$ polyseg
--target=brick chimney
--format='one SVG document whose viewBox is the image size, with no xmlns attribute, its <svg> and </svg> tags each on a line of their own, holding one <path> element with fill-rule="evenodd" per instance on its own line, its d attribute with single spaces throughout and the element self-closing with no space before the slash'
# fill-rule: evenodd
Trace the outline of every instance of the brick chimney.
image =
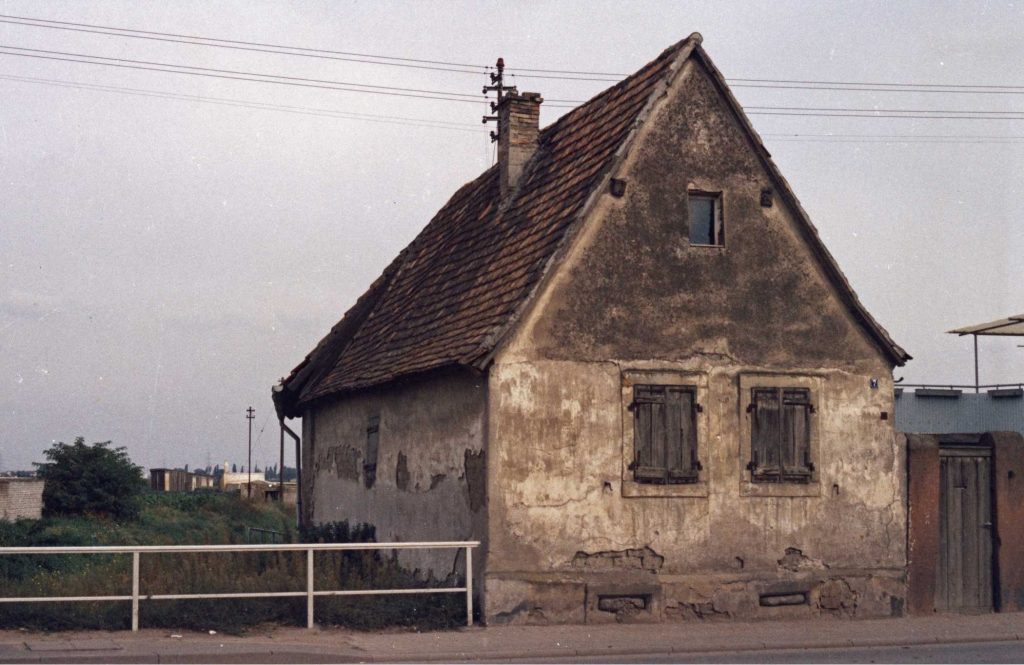
<svg viewBox="0 0 1024 665">
<path fill-rule="evenodd" d="M 503 200 L 514 189 L 526 163 L 536 150 L 539 132 L 539 116 L 542 99 L 540 93 L 527 92 L 520 94 L 512 92 L 504 96 L 497 110 L 498 116 L 498 160 L 500 175 L 501 196 Z"/>
</svg>

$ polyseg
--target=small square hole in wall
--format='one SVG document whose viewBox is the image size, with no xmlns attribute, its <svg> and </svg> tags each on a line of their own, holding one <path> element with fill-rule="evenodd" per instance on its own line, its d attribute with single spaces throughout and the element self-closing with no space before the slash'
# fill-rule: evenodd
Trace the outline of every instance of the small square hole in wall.
<svg viewBox="0 0 1024 665">
<path fill-rule="evenodd" d="M 691 245 L 720 246 L 724 244 L 724 229 L 722 217 L 722 211 L 721 194 L 695 191 L 689 191 L 688 195 L 689 209 L 689 238 Z"/>
</svg>

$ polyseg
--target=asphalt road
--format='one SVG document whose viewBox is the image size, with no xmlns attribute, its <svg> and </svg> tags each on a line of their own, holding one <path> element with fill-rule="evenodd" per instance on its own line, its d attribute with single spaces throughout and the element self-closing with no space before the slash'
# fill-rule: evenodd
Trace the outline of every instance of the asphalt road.
<svg viewBox="0 0 1024 665">
<path fill-rule="evenodd" d="M 770 650 L 692 654 L 645 654 L 633 656 L 619 656 L 599 658 L 589 657 L 554 659 L 532 659 L 512 662 L 562 663 L 1020 663 L 1024 662 L 1024 642 L 1011 641 L 1007 642 L 990 642 L 858 648 Z"/>
</svg>

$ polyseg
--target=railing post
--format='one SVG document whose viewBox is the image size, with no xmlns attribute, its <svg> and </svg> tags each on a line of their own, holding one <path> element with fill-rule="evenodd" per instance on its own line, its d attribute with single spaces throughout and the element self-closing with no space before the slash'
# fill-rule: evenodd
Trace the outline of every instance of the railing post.
<svg viewBox="0 0 1024 665">
<path fill-rule="evenodd" d="M 314 550 L 310 547 L 307 551 L 307 628 L 311 630 L 314 626 Z"/>
<path fill-rule="evenodd" d="M 132 554 L 132 619 L 132 632 L 138 632 L 139 628 L 139 604 L 140 552 L 135 550 Z"/>
<path fill-rule="evenodd" d="M 466 546 L 466 597 L 467 619 L 467 626 L 473 626 L 473 577 L 472 554 L 472 546 Z"/>
</svg>

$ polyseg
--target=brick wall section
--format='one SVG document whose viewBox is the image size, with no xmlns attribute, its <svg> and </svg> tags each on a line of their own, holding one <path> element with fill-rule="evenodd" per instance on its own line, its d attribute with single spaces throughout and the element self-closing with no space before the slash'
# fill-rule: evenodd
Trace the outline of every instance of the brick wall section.
<svg viewBox="0 0 1024 665">
<path fill-rule="evenodd" d="M 994 516 L 996 539 L 996 578 L 995 599 L 997 610 L 1004 611 L 1024 611 L 1024 437 L 1018 432 L 991 432 L 984 436 L 983 441 L 992 444 L 994 488 Z"/>
<path fill-rule="evenodd" d="M 527 162 L 536 150 L 538 142 L 540 105 L 543 101 L 539 93 L 524 93 L 520 95 L 507 95 L 498 110 L 499 122 L 499 132 L 498 159 L 500 171 L 501 199 L 514 188 Z"/>
<path fill-rule="evenodd" d="M 42 496 L 44 484 L 42 480 L 5 478 L 0 480 L 0 520 L 14 520 L 20 518 L 26 518 L 37 519 L 41 517 L 42 509 Z"/>
<path fill-rule="evenodd" d="M 907 610 L 912 616 L 935 613 L 936 570 L 938 562 L 940 539 L 939 516 L 940 467 L 939 444 L 937 436 L 925 434 L 907 434 L 908 472 L 908 581 Z"/>
</svg>

